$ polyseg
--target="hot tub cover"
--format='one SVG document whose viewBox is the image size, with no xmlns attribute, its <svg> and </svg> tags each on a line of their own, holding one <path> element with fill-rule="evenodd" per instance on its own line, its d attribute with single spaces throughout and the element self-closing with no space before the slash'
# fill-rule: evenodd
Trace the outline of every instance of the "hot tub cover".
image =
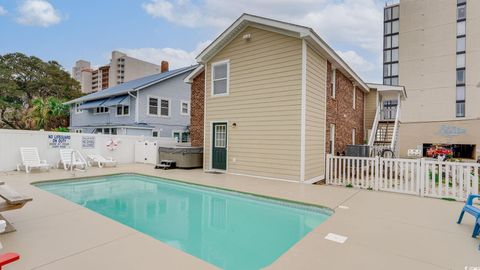
<svg viewBox="0 0 480 270">
<path fill-rule="evenodd" d="M 168 153 L 173 153 L 192 154 L 196 154 L 203 153 L 203 147 L 159 147 L 159 152 Z"/>
</svg>

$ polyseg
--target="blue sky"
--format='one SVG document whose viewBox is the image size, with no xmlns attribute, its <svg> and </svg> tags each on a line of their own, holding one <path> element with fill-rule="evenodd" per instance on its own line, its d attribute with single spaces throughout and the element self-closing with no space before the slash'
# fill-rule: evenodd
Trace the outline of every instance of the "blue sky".
<svg viewBox="0 0 480 270">
<path fill-rule="evenodd" d="M 192 64 L 196 55 L 202 49 L 241 14 L 245 12 L 287 21 L 311 27 L 331 45 L 366 81 L 381 81 L 382 28 L 382 16 L 384 0 L 254 0 L 235 1 L 215 0 L 66 0 L 0 0 L 0 54 L 19 52 L 40 57 L 45 60 L 57 60 L 69 71 L 76 60 L 83 59 L 91 61 L 94 66 L 108 63 L 111 50 L 121 50 L 132 56 L 157 63 L 164 59 L 169 61 L 174 68 Z"/>
</svg>

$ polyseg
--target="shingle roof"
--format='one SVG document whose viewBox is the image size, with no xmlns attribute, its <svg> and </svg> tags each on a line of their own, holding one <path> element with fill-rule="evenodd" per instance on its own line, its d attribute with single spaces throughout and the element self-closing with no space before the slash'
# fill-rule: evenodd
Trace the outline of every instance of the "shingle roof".
<svg viewBox="0 0 480 270">
<path fill-rule="evenodd" d="M 125 83 L 94 93 L 66 102 L 65 104 L 69 104 L 82 102 L 115 96 L 125 94 L 129 92 L 139 90 L 153 84 L 158 83 L 181 74 L 192 71 L 199 66 L 197 64 L 192 66 L 186 67 L 178 69 L 156 74 L 125 82 Z"/>
</svg>

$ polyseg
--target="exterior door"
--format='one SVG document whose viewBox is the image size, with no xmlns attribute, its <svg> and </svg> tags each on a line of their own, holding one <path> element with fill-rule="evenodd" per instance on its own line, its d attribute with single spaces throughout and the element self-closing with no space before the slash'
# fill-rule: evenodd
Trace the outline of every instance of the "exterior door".
<svg viewBox="0 0 480 270">
<path fill-rule="evenodd" d="M 227 164 L 227 123 L 213 123 L 212 141 L 213 145 L 212 150 L 212 169 L 226 170 Z"/>
</svg>

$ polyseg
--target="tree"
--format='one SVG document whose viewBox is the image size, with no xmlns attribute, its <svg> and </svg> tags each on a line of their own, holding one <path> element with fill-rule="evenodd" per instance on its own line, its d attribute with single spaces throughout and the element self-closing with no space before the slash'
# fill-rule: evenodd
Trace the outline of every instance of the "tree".
<svg viewBox="0 0 480 270">
<path fill-rule="evenodd" d="M 36 115 L 41 115 L 40 111 L 33 109 L 33 101 L 39 99 L 43 101 L 36 101 L 39 108 L 41 102 L 53 102 L 53 99 L 48 101 L 49 98 L 54 98 L 57 103 L 65 100 L 69 100 L 81 96 L 80 87 L 79 83 L 72 78 L 62 67 L 58 62 L 52 61 L 45 62 L 34 56 L 27 56 L 21 53 L 12 53 L 10 54 L 0 55 L 0 127 L 19 129 L 33 129 L 38 128 L 38 124 L 41 126 L 46 124 L 46 128 L 53 129 L 59 126 L 50 126 L 50 123 L 41 123 L 48 120 L 34 120 L 29 118 L 34 110 Z M 60 118 L 55 120 L 55 124 L 66 124 Z M 49 109 L 51 104 L 43 106 Z"/>
<path fill-rule="evenodd" d="M 62 103 L 64 102 L 54 97 L 49 97 L 47 98 L 37 98 L 32 101 L 33 106 L 27 115 L 27 119 L 25 121 L 29 127 L 36 129 L 52 130 L 56 129 L 60 127 L 66 127 L 68 124 L 69 106 Z"/>
</svg>

